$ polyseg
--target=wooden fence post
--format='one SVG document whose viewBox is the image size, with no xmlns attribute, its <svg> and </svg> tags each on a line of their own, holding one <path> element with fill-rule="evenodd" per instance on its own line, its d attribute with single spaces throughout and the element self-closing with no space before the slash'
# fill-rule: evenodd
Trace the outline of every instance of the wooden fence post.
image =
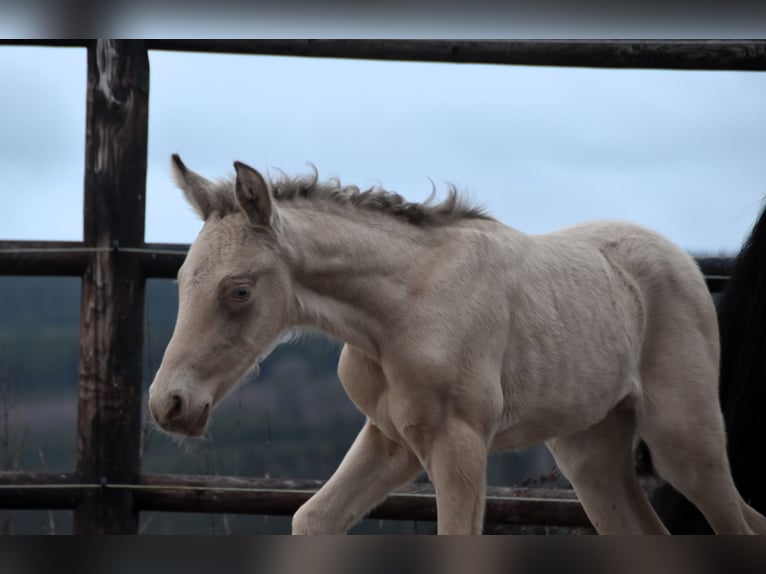
<svg viewBox="0 0 766 574">
<path fill-rule="evenodd" d="M 82 280 L 80 353 L 80 372 L 76 472 L 81 482 L 101 484 L 137 482 L 140 470 L 139 458 L 141 417 L 143 324 L 145 280 L 139 264 L 139 254 L 120 250 L 129 247 L 142 247 L 144 238 L 146 165 L 147 155 L 149 65 L 145 42 L 99 40 L 88 45 L 86 146 L 84 192 L 84 243 L 94 249 Z M 132 492 L 103 488 L 88 491 L 74 512 L 74 531 L 83 534 L 136 533 L 138 524 L 138 512 Z"/>
</svg>

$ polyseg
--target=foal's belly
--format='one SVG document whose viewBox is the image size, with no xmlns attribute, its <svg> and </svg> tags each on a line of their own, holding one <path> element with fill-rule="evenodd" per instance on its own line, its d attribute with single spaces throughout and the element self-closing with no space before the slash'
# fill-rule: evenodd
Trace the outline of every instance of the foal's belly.
<svg viewBox="0 0 766 574">
<path fill-rule="evenodd" d="M 511 329 L 508 348 L 502 366 L 503 413 L 491 447 L 495 451 L 521 447 L 584 430 L 600 422 L 626 396 L 640 394 L 639 366 L 643 311 L 636 300 L 602 283 L 591 298 L 578 297 L 570 301 L 558 292 L 553 294 L 549 305 L 533 309 Z"/>
<path fill-rule="evenodd" d="M 569 435 L 589 428 L 604 419 L 610 411 L 626 397 L 635 396 L 640 392 L 639 377 L 634 367 L 627 361 L 611 361 L 611 365 L 591 370 L 585 369 L 581 372 L 561 372 L 560 376 L 538 381 L 530 380 L 528 384 L 505 390 L 503 416 L 491 445 L 492 452 L 512 449 L 539 443 L 556 437 Z"/>
<path fill-rule="evenodd" d="M 556 420 L 526 421 L 504 429 L 496 434 L 491 444 L 490 452 L 499 452 L 534 445 L 556 437 L 575 433 L 591 426 L 597 422 L 586 419 L 562 419 Z"/>
</svg>

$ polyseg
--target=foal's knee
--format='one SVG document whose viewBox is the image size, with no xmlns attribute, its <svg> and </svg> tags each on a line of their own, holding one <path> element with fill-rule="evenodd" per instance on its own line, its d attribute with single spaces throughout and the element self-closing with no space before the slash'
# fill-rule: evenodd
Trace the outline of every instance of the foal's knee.
<svg viewBox="0 0 766 574">
<path fill-rule="evenodd" d="M 310 500 L 301 506 L 294 514 L 292 520 L 292 535 L 303 535 L 316 534 L 318 521 L 317 518 L 317 513 L 313 510 Z"/>
<path fill-rule="evenodd" d="M 299 508 L 293 516 L 292 523 L 292 535 L 340 534 L 345 533 L 345 527 L 336 521 L 324 510 L 320 506 L 316 501 L 310 499 Z"/>
</svg>

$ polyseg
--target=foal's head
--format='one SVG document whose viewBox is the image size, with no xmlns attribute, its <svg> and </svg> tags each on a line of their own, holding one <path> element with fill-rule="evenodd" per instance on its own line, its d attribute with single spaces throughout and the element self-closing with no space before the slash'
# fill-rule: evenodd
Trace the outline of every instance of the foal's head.
<svg viewBox="0 0 766 574">
<path fill-rule="evenodd" d="M 205 222 L 178 273 L 179 309 L 176 325 L 159 370 L 149 390 L 149 406 L 154 419 L 165 430 L 189 436 L 202 436 L 206 431 L 212 409 L 247 373 L 255 368 L 258 360 L 274 343 L 287 324 L 287 312 L 292 290 L 287 267 L 278 255 L 277 234 L 279 216 L 268 182 L 257 171 L 242 163 L 235 162 L 236 184 L 213 183 L 188 169 L 177 156 L 173 156 L 173 166 L 177 182 L 188 200 Z"/>
</svg>

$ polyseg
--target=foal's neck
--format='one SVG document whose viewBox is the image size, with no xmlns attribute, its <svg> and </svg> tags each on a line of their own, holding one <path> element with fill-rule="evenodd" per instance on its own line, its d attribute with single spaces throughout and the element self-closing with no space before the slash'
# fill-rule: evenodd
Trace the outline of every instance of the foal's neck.
<svg viewBox="0 0 766 574">
<path fill-rule="evenodd" d="M 317 328 L 354 346 L 374 357 L 379 357 L 381 344 L 400 315 L 408 308 L 410 286 L 431 249 L 438 243 L 439 230 L 421 228 L 388 215 L 373 212 L 343 213 L 342 209 L 315 210 L 297 208 L 284 210 L 282 231 L 286 254 L 293 272 L 295 303 L 295 324 Z"/>
</svg>

